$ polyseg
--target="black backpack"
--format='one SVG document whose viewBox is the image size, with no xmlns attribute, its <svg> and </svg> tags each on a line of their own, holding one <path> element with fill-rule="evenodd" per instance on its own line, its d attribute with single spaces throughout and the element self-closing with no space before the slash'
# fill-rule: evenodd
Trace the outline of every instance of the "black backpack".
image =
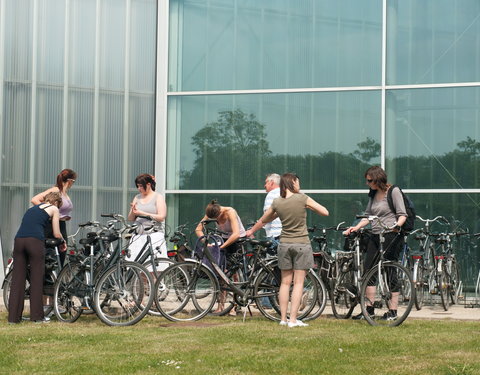
<svg viewBox="0 0 480 375">
<path fill-rule="evenodd" d="M 409 232 L 414 229 L 414 224 L 416 216 L 416 213 L 414 205 L 410 198 L 406 195 L 403 192 L 398 186 L 392 185 L 388 191 L 387 196 L 387 201 L 390 208 L 392 212 L 396 213 L 395 207 L 394 207 L 392 194 L 394 188 L 398 188 L 402 195 L 404 202 L 406 210 L 407 218 L 401 230 Z"/>
</svg>

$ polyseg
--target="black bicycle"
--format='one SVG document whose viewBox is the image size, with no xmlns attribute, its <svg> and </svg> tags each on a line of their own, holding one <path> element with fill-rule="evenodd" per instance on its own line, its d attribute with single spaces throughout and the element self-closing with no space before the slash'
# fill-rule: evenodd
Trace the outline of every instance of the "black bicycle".
<svg viewBox="0 0 480 375">
<path fill-rule="evenodd" d="M 196 259 L 176 264 L 164 271 L 157 280 L 155 302 L 159 311 L 168 319 L 174 321 L 188 321 L 201 319 L 210 312 L 217 301 L 220 293 L 224 291 L 233 293 L 234 299 L 237 304 L 245 309 L 243 315 L 253 303 L 263 315 L 269 319 L 280 321 L 280 309 L 278 301 L 278 292 L 280 285 L 281 275 L 276 259 L 267 260 L 261 253 L 261 249 L 268 247 L 269 243 L 246 239 L 253 245 L 248 254 L 254 257 L 253 266 L 247 273 L 244 280 L 235 281 L 229 278 L 212 254 L 212 249 L 222 243 L 222 238 L 214 232 L 207 230 L 207 226 L 212 220 L 202 221 L 205 235 L 198 240 L 202 243 L 202 250 L 195 253 Z M 299 320 L 308 315 L 317 303 L 319 297 L 326 303 L 326 291 L 322 282 L 312 269 L 307 275 L 305 283 L 305 292 L 306 296 L 303 310 L 299 312 Z"/>
</svg>

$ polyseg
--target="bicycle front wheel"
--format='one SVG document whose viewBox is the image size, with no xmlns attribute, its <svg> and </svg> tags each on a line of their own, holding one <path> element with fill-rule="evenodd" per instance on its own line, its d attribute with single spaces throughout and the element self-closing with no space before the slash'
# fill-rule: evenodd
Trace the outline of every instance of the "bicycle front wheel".
<svg viewBox="0 0 480 375">
<path fill-rule="evenodd" d="M 342 272 L 337 280 L 334 281 L 334 286 L 331 290 L 330 294 L 331 306 L 333 315 L 338 319 L 349 319 L 357 303 L 358 287 L 355 287 L 353 270 L 346 273 Z"/>
<path fill-rule="evenodd" d="M 409 271 L 398 263 L 392 263 L 386 261 L 372 268 L 366 275 L 361 287 L 360 296 L 360 300 L 362 312 L 369 324 L 373 325 L 398 326 L 407 318 L 414 304 L 414 298 L 411 298 L 411 293 L 414 293 L 413 281 Z"/>
<path fill-rule="evenodd" d="M 457 304 L 459 298 L 462 293 L 462 283 L 460 279 L 458 265 L 456 258 L 452 257 L 452 259 L 448 261 L 448 270 L 450 277 L 450 296 L 452 304 Z"/>
<path fill-rule="evenodd" d="M 173 265 L 177 263 L 168 258 L 155 258 L 153 265 L 151 260 L 146 261 L 143 265 L 151 274 L 153 278 L 153 285 L 155 285 L 157 280 L 159 276 L 164 270 Z M 155 316 L 163 316 L 158 310 L 155 303 L 152 303 L 148 314 Z"/>
<path fill-rule="evenodd" d="M 73 323 L 80 317 L 83 311 L 83 305 L 82 300 L 89 297 L 88 290 L 88 286 L 85 279 L 85 270 L 78 262 L 69 262 L 64 267 L 60 273 L 54 287 L 54 313 L 59 321 L 67 323 Z"/>
<path fill-rule="evenodd" d="M 158 278 L 155 287 L 155 303 L 159 312 L 166 318 L 172 321 L 191 321 L 200 319 L 209 313 L 217 300 L 219 289 L 219 284 L 214 274 L 205 266 L 195 262 L 183 262 L 174 265 L 165 270 Z"/>
<path fill-rule="evenodd" d="M 419 258 L 416 262 L 414 266 L 414 272 L 415 296 L 415 304 L 417 311 L 422 309 L 424 301 L 426 288 L 428 291 L 428 282 L 425 281 L 425 271 L 423 258 Z"/>
<path fill-rule="evenodd" d="M 105 324 L 113 326 L 129 326 L 137 323 L 146 315 L 150 308 L 153 301 L 153 279 L 150 272 L 143 266 L 134 262 L 126 262 L 122 261 L 118 264 L 113 266 L 105 271 L 98 281 L 95 288 L 94 299 L 97 315 Z"/>
<path fill-rule="evenodd" d="M 278 294 L 281 283 L 281 271 L 275 263 L 270 265 L 270 269 L 263 268 L 258 274 L 254 282 L 254 293 L 256 306 L 265 317 L 271 320 L 280 321 L 281 317 L 280 304 L 279 306 Z M 314 275 L 314 270 L 309 270 L 306 275 L 300 304 L 297 316 L 298 319 L 308 319 L 308 317 L 317 304 L 320 296 L 322 302 L 319 306 L 316 312 L 316 316 L 320 315 L 324 308 L 326 303 L 326 293 L 324 285 L 320 286 L 319 281 Z M 290 315 L 289 310 L 286 315 Z"/>
<path fill-rule="evenodd" d="M 441 267 L 443 268 L 441 273 L 437 275 L 437 280 L 438 290 L 440 294 L 442 306 L 443 306 L 445 311 L 448 311 L 451 301 L 450 302 L 451 285 L 450 278 L 447 272 L 445 267 Z"/>
</svg>

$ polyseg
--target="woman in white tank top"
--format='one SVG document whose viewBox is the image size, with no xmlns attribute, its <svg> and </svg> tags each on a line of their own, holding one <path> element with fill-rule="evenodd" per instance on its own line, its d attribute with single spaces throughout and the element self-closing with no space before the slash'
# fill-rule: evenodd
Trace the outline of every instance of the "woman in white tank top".
<svg viewBox="0 0 480 375">
<path fill-rule="evenodd" d="M 142 225 L 149 223 L 149 220 L 137 216 L 150 216 L 155 222 L 164 223 L 166 216 L 166 204 L 162 195 L 155 192 L 155 181 L 152 175 L 148 174 L 142 174 L 136 177 L 135 182 L 139 194 L 135 196 L 131 204 L 131 209 L 128 215 L 128 220 L 134 221 L 140 225 L 138 234 L 133 237 L 129 245 L 130 255 L 127 260 L 134 260 L 141 250 L 147 239 L 146 234 L 142 233 Z M 159 231 L 150 234 L 152 245 L 155 250 L 158 246 L 160 250 L 156 253 L 156 257 L 167 257 L 167 249 L 165 241 L 164 232 Z"/>
</svg>

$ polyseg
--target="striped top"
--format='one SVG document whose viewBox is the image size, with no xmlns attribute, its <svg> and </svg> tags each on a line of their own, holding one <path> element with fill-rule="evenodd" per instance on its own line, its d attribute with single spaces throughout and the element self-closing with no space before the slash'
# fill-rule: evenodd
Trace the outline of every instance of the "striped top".
<svg viewBox="0 0 480 375">
<path fill-rule="evenodd" d="M 269 223 L 265 224 L 264 228 L 267 237 L 279 237 L 281 233 L 282 227 L 281 220 L 278 218 Z M 271 205 L 274 199 L 280 197 L 280 189 L 279 187 L 270 191 L 265 198 L 263 210 L 265 212 Z"/>
</svg>

